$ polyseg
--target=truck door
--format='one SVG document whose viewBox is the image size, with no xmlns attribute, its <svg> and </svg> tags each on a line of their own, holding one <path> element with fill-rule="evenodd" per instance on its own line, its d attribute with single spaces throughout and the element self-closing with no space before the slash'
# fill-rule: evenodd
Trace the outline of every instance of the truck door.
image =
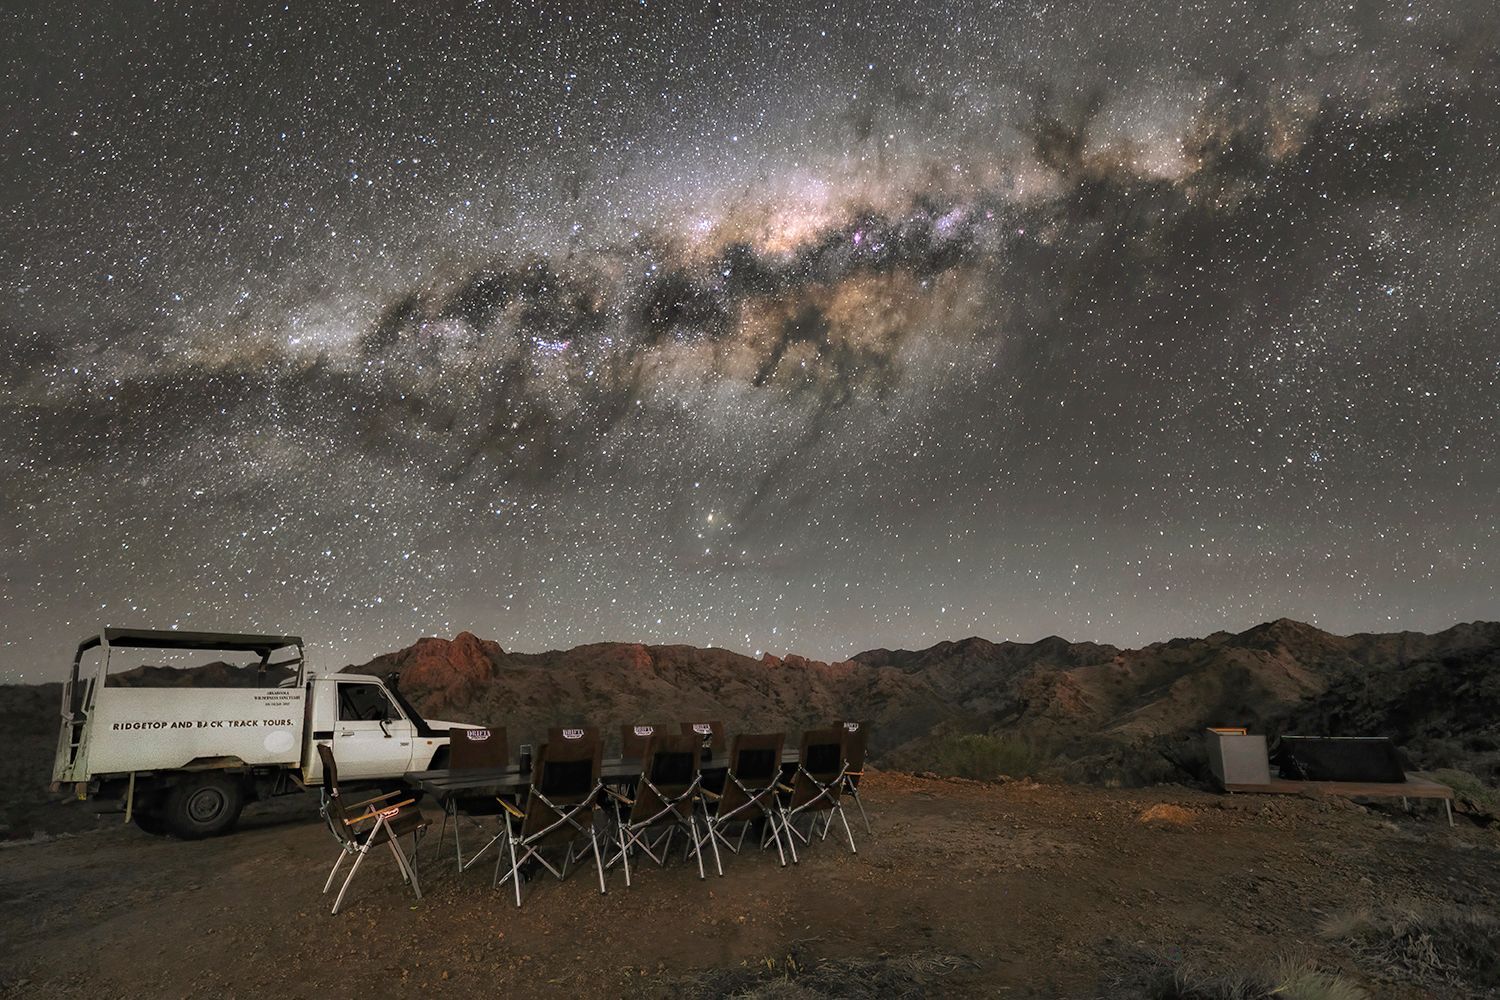
<svg viewBox="0 0 1500 1000">
<path fill-rule="evenodd" d="M 337 685 L 337 719 L 334 730 L 333 747 L 340 777 L 353 779 L 398 777 L 409 770 L 413 747 L 413 726 L 402 714 L 379 683 L 339 681 Z"/>
</svg>

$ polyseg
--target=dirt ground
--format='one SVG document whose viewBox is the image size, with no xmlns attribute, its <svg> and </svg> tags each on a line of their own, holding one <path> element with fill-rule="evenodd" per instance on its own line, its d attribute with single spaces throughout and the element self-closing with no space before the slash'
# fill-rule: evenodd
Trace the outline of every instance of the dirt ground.
<svg viewBox="0 0 1500 1000">
<path fill-rule="evenodd" d="M 1500 910 L 1500 835 L 1466 823 L 1453 830 L 1431 809 L 1418 814 L 1291 798 L 1226 797 L 1174 787 L 1124 791 L 1014 783 L 995 785 L 872 773 L 865 789 L 874 835 L 853 818 L 859 854 L 829 839 L 806 851 L 800 866 L 781 870 L 773 853 L 726 856 L 724 877 L 701 882 L 689 863 L 641 870 L 631 889 L 614 869 L 603 897 L 587 867 L 563 883 L 538 879 L 520 911 L 508 891 L 491 889 L 489 864 L 458 876 L 450 853 L 429 840 L 420 855 L 425 898 L 417 903 L 400 884 L 389 854 L 372 855 L 337 918 L 319 891 L 337 849 L 306 798 L 248 811 L 239 833 L 205 842 L 177 842 L 124 827 L 0 849 L 0 994 L 33 997 L 185 996 L 315 998 L 400 995 L 647 996 L 713 992 L 708 970 L 805 967 L 820 960 L 941 956 L 945 975 L 914 990 L 925 995 L 1086 998 L 1115 996 L 1110 984 L 1147 954 L 1223 972 L 1291 953 L 1342 971 L 1381 998 L 1425 998 L 1431 990 L 1373 980 L 1340 945 L 1318 935 L 1324 916 L 1356 908 L 1449 902 Z"/>
</svg>

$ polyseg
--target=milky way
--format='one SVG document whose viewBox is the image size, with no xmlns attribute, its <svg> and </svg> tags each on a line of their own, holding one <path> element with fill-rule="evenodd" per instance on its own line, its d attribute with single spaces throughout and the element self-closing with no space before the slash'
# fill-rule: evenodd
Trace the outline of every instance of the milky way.
<svg viewBox="0 0 1500 1000">
<path fill-rule="evenodd" d="M 377 5 L 377 10 L 41 8 L 7 16 L 0 178 L 0 454 L 7 470 L 0 488 L 0 673 L 32 679 L 60 672 L 69 642 L 101 623 L 303 632 L 328 666 L 464 627 L 522 650 L 604 639 L 705 644 L 824 656 L 966 636 L 1091 638 L 1126 644 L 1292 615 L 1337 630 L 1430 628 L 1494 614 L 1500 574 L 1500 61 L 1490 4 L 1000 4 L 884 5 Z"/>
</svg>

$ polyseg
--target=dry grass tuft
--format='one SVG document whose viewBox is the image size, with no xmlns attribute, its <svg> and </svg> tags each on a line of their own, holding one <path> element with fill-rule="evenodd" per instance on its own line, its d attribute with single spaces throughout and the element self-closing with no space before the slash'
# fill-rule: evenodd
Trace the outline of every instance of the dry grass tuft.
<svg viewBox="0 0 1500 1000">
<path fill-rule="evenodd" d="M 1332 917 L 1324 923 L 1323 936 L 1343 943 L 1360 958 L 1363 964 L 1391 979 L 1408 981 L 1430 986 L 1445 986 L 1476 990 L 1500 990 L 1500 918 L 1474 907 L 1443 906 L 1439 907 L 1415 907 L 1379 912 L 1363 910 Z"/>
<path fill-rule="evenodd" d="M 1106 996 L 1111 1000 L 1370 1000 L 1365 990 L 1335 973 L 1324 972 L 1304 960 L 1282 959 L 1262 969 L 1227 973 L 1213 973 L 1157 960 L 1131 978 L 1118 981 Z"/>
</svg>

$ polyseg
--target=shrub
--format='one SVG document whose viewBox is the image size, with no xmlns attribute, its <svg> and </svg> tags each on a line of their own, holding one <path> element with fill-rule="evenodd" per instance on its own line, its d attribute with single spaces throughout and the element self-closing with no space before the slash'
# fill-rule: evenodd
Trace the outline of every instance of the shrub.
<svg viewBox="0 0 1500 1000">
<path fill-rule="evenodd" d="M 1500 919 L 1475 907 L 1442 906 L 1438 907 L 1416 907 L 1378 913 L 1364 910 L 1330 918 L 1323 927 L 1324 936 L 1341 942 L 1364 961 L 1390 978 L 1411 981 L 1430 986 L 1443 985 L 1479 990 L 1500 988 Z"/>
<path fill-rule="evenodd" d="M 1466 771 L 1454 769 L 1442 769 L 1427 773 L 1429 777 L 1452 788 L 1460 800 L 1465 802 L 1472 811 L 1489 816 L 1500 816 L 1500 792 L 1486 785 L 1480 778 Z"/>
<path fill-rule="evenodd" d="M 1019 777 L 1033 775 L 1042 764 L 1041 756 L 1033 746 L 1019 738 L 997 735 L 948 733 L 934 738 L 931 749 L 932 769 L 938 773 L 973 779 L 990 780 L 1003 776 Z"/>
<path fill-rule="evenodd" d="M 1261 969 L 1229 973 L 1206 972 L 1157 960 L 1133 977 L 1117 982 L 1110 996 L 1116 1000 L 1268 1000 L 1368 1000 L 1368 995 L 1362 988 L 1334 973 L 1326 973 L 1305 961 L 1283 959 Z"/>
</svg>

